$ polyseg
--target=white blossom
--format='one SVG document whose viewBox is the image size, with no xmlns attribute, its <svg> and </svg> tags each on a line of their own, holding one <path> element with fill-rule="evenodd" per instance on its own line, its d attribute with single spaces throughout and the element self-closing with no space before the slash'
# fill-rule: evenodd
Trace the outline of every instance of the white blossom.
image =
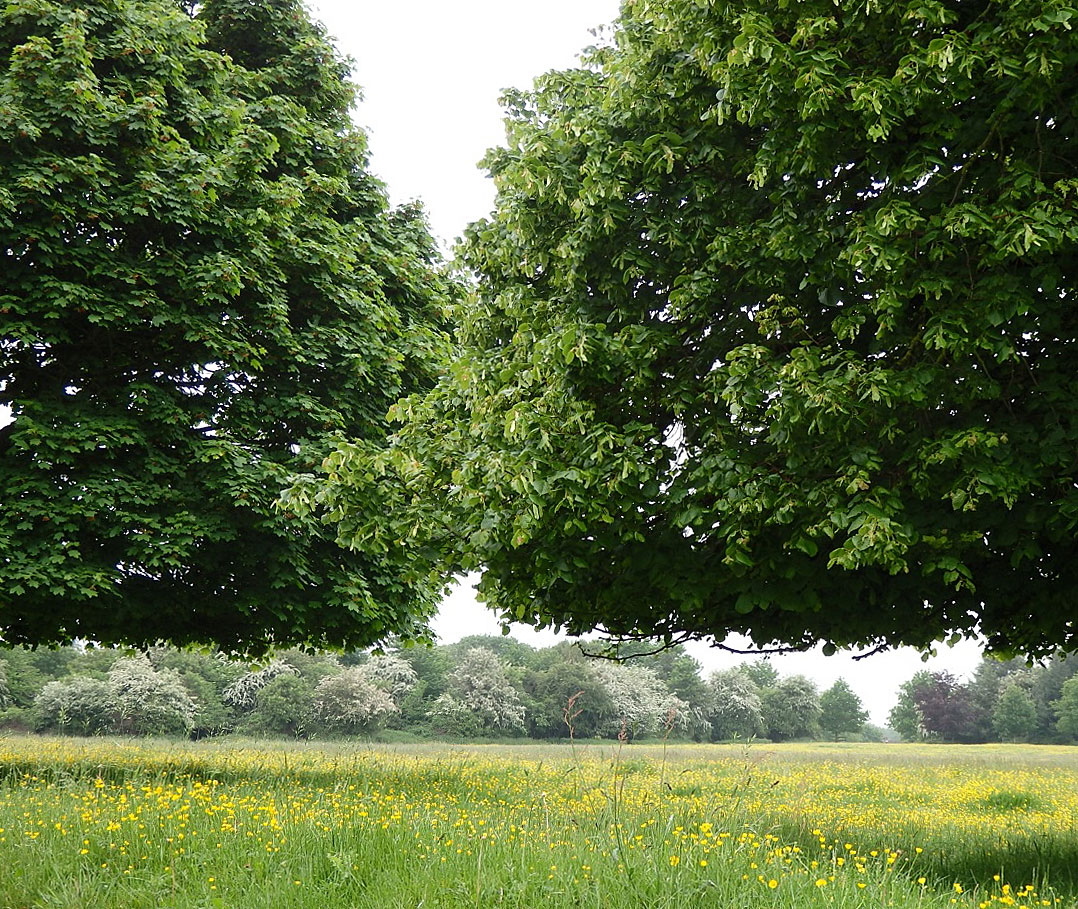
<svg viewBox="0 0 1078 909">
<path fill-rule="evenodd" d="M 322 679 L 316 687 L 314 695 L 314 714 L 327 726 L 345 730 L 356 730 L 370 728 L 386 716 L 399 711 L 389 693 L 373 683 L 364 671 L 364 667 L 356 667 Z"/>
<path fill-rule="evenodd" d="M 523 729 L 525 710 L 517 691 L 507 676 L 504 666 L 496 654 L 486 648 L 476 647 L 466 651 L 457 666 L 448 677 L 449 698 L 471 711 L 484 728 Z"/>
</svg>

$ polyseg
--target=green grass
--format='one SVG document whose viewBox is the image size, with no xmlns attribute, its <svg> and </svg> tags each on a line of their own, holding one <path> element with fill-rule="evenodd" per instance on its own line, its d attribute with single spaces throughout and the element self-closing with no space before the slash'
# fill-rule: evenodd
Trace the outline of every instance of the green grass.
<svg viewBox="0 0 1078 909">
<path fill-rule="evenodd" d="M 302 744 L 229 741 L 186 743 L 14 738 L 0 739 L 0 906 L 194 909 L 452 907 L 611 907 L 974 907 L 1075 905 L 1078 894 L 1078 753 L 1009 745 L 955 749 L 867 745 L 722 746 L 512 745 L 474 746 Z"/>
</svg>

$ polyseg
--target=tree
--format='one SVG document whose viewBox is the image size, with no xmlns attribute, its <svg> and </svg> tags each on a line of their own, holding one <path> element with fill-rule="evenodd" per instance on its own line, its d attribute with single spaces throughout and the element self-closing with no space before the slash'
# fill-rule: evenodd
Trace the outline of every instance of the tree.
<svg viewBox="0 0 1078 909">
<path fill-rule="evenodd" d="M 1004 686 L 992 714 L 992 728 L 1001 741 L 1008 742 L 1028 741 L 1036 727 L 1036 711 L 1030 695 L 1018 684 L 1012 682 Z"/>
<path fill-rule="evenodd" d="M 777 684 L 779 677 L 778 671 L 767 659 L 759 659 L 741 666 L 742 671 L 751 679 L 758 689 L 763 689 L 773 687 Z"/>
<path fill-rule="evenodd" d="M 387 694 L 397 709 L 418 682 L 418 676 L 411 664 L 396 653 L 373 655 L 368 661 L 358 668 L 359 672 L 375 686 Z"/>
<path fill-rule="evenodd" d="M 916 692 L 922 687 L 933 684 L 933 676 L 929 670 L 921 670 L 899 687 L 897 701 L 888 714 L 888 725 L 907 742 L 921 741 L 925 736 L 924 722 L 916 700 Z"/>
<path fill-rule="evenodd" d="M 868 713 L 863 708 L 861 700 L 845 681 L 840 678 L 826 691 L 821 694 L 819 700 L 820 711 L 819 716 L 819 724 L 821 728 L 830 733 L 835 741 L 839 741 L 843 735 L 860 732 L 868 718 Z"/>
<path fill-rule="evenodd" d="M 629 737 L 667 732 L 675 728 L 683 729 L 691 723 L 688 705 L 672 694 L 653 669 L 635 661 L 620 663 L 609 660 L 595 661 L 593 672 L 604 689 L 614 709 L 608 718 L 605 731 L 609 735 L 620 735 L 623 729 Z"/>
<path fill-rule="evenodd" d="M 1052 702 L 1052 706 L 1057 719 L 1056 727 L 1058 732 L 1068 740 L 1073 741 L 1078 740 L 1078 677 L 1072 677 L 1063 684 L 1060 698 Z"/>
<path fill-rule="evenodd" d="M 108 684 L 104 681 L 83 676 L 71 676 L 63 679 L 53 680 L 45 684 L 34 700 L 37 729 L 54 729 L 64 733 L 76 732 L 85 735 L 107 731 L 112 721 L 113 713 Z"/>
<path fill-rule="evenodd" d="M 7 708 L 12 705 L 12 700 L 7 682 L 6 663 L 0 658 L 0 710 Z"/>
<path fill-rule="evenodd" d="M 480 596 L 514 621 L 628 635 L 750 636 L 756 644 L 792 647 L 929 644 L 943 634 L 984 634 L 993 650 L 1036 654 L 1078 646 L 1071 599 L 1077 584 L 1078 321 L 1072 305 L 1078 226 L 1075 192 L 1078 71 L 1073 12 L 1063 0 L 960 4 L 813 0 L 797 3 L 660 1 L 625 3 L 613 41 L 589 53 L 582 68 L 541 76 L 532 91 L 507 93 L 507 145 L 486 158 L 498 192 L 496 212 L 470 228 L 460 258 L 478 277 L 478 293 L 460 310 L 462 349 L 436 391 L 396 408 L 405 421 L 392 462 L 411 482 L 417 505 L 437 499 L 448 516 L 422 526 L 464 568 L 484 566 Z M 358 464 L 326 501 L 344 503 L 370 469 Z"/>
<path fill-rule="evenodd" d="M 33 661 L 34 652 L 20 647 L 4 649 L 3 656 L 9 696 L 15 706 L 25 708 L 32 706 L 37 695 L 49 679 Z"/>
<path fill-rule="evenodd" d="M 1078 660 L 1066 658 L 1066 655 L 1057 655 L 1052 659 L 1032 669 L 1032 677 L 1031 692 L 1038 715 L 1037 741 L 1053 741 L 1060 731 L 1057 724 L 1058 718 L 1054 703 L 1063 696 L 1063 687 L 1078 671 Z"/>
<path fill-rule="evenodd" d="M 273 659 L 264 667 L 244 673 L 227 684 L 223 690 L 222 698 L 225 703 L 242 710 L 252 709 L 256 704 L 259 692 L 277 677 L 284 675 L 299 675 L 299 671 L 290 663 L 278 657 Z"/>
<path fill-rule="evenodd" d="M 762 714 L 768 738 L 779 741 L 798 738 L 808 738 L 817 736 L 820 707 L 819 697 L 815 684 L 801 674 L 782 678 L 775 686 L 761 691 Z"/>
<path fill-rule="evenodd" d="M 1025 661 L 1017 660 L 1003 661 L 989 657 L 982 659 L 976 668 L 968 686 L 976 740 L 988 741 L 997 737 L 998 733 L 995 728 L 993 718 L 1002 692 L 1006 685 L 1014 681 L 1019 673 L 1025 672 Z"/>
<path fill-rule="evenodd" d="M 968 686 L 962 684 L 953 674 L 946 672 L 935 672 L 913 690 L 913 700 L 920 715 L 923 728 L 928 735 L 945 742 L 960 742 L 971 741 L 975 736 L 974 715 Z"/>
<path fill-rule="evenodd" d="M 314 725 L 312 708 L 313 692 L 311 684 L 296 673 L 285 673 L 276 676 L 257 691 L 251 711 L 243 718 L 240 728 L 242 732 L 255 735 L 274 734 L 286 734 L 296 736 L 303 736 L 309 733 Z"/>
<path fill-rule="evenodd" d="M 385 520 L 382 528 L 351 539 L 348 553 L 309 511 L 276 507 L 282 491 L 323 462 L 341 433 L 370 451 L 385 445 L 387 408 L 400 396 L 429 386 L 444 349 L 441 314 L 448 287 L 434 267 L 435 250 L 416 207 L 390 210 L 383 187 L 367 173 L 365 139 L 348 120 L 354 93 L 346 67 L 298 1 L 14 0 L 0 12 L 0 246 L 5 260 L 0 290 L 0 402 L 14 418 L 0 433 L 0 636 L 8 642 L 203 640 L 256 649 L 289 642 L 364 645 L 395 632 L 420 635 L 441 587 L 397 544 L 393 485 L 371 482 L 359 497 Z"/>
<path fill-rule="evenodd" d="M 747 667 L 740 667 L 728 671 L 712 673 L 708 682 L 712 692 L 710 716 L 713 740 L 748 739 L 765 733 L 759 689 L 747 671 Z"/>
<path fill-rule="evenodd" d="M 115 731 L 128 734 L 170 734 L 187 733 L 193 726 L 199 709 L 176 670 L 165 668 L 157 671 L 145 655 L 141 654 L 135 657 L 119 659 L 108 672 L 108 704 L 114 713 L 113 726 Z"/>
<path fill-rule="evenodd" d="M 355 667 L 325 678 L 319 682 L 314 692 L 313 707 L 315 716 L 328 728 L 335 731 L 356 733 L 370 731 L 388 716 L 398 711 L 391 693 L 377 685 L 363 667 Z"/>
<path fill-rule="evenodd" d="M 462 711 L 475 718 L 479 729 L 492 730 L 523 730 L 524 710 L 518 693 L 507 676 L 504 664 L 495 653 L 483 647 L 473 647 L 465 652 L 447 680 L 447 690 L 437 701 L 441 703 L 438 711 L 444 717 L 453 717 L 455 729 Z"/>
<path fill-rule="evenodd" d="M 197 738 L 224 733 L 232 729 L 236 720 L 235 710 L 224 702 L 224 692 L 228 686 L 246 674 L 244 664 L 229 660 L 219 651 L 211 651 L 204 649 L 181 649 L 160 647 L 152 649 L 149 656 L 156 669 L 168 668 L 177 672 L 199 708 L 190 731 L 192 737 Z"/>
<path fill-rule="evenodd" d="M 551 649 L 563 657 L 544 669 L 528 672 L 524 677 L 524 688 L 528 697 L 527 714 L 529 734 L 538 738 L 584 738 L 597 736 L 606 730 L 609 719 L 615 712 L 615 706 L 590 665 L 578 656 L 571 658 L 563 647 Z"/>
</svg>

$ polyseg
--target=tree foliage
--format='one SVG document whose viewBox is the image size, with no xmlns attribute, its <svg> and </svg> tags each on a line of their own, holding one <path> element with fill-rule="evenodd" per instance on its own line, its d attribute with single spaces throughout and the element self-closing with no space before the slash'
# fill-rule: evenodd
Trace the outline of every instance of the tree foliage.
<svg viewBox="0 0 1078 909">
<path fill-rule="evenodd" d="M 526 703 L 529 735 L 538 738 L 585 738 L 599 735 L 607 730 L 609 719 L 615 712 L 615 705 L 590 664 L 579 657 L 569 658 L 566 649 L 559 652 L 563 657 L 544 669 L 529 672 L 524 676 L 523 686 L 528 698 Z"/>
<path fill-rule="evenodd" d="M 975 739 L 975 716 L 968 687 L 952 674 L 945 672 L 934 672 L 915 687 L 912 694 L 925 733 L 940 740 L 952 742 L 966 742 Z"/>
<path fill-rule="evenodd" d="M 145 654 L 134 657 L 120 659 L 113 664 L 108 674 L 108 703 L 114 714 L 112 725 L 114 731 L 127 734 L 185 734 L 194 724 L 199 708 L 177 672 L 170 668 L 155 669 Z"/>
<path fill-rule="evenodd" d="M 596 661 L 593 670 L 614 708 L 607 722 L 608 734 L 624 729 L 628 736 L 659 734 L 678 728 L 685 729 L 691 721 L 688 705 L 671 692 L 653 668 L 637 662 Z"/>
<path fill-rule="evenodd" d="M 863 708 L 861 700 L 845 680 L 840 678 L 827 690 L 819 696 L 819 726 L 837 742 L 845 735 L 860 732 L 868 718 L 868 713 Z"/>
<path fill-rule="evenodd" d="M 927 670 L 920 670 L 910 679 L 899 686 L 897 700 L 888 715 L 888 724 L 906 741 L 921 741 L 925 735 L 923 719 L 915 698 L 917 690 L 932 683 L 932 673 Z"/>
<path fill-rule="evenodd" d="M 1008 742 L 1028 741 L 1036 727 L 1036 711 L 1031 697 L 1019 684 L 1011 683 L 1003 687 L 991 717 L 993 729 L 1001 741 Z"/>
<path fill-rule="evenodd" d="M 339 433 L 372 450 L 385 444 L 387 407 L 401 395 L 429 386 L 443 348 L 441 327 L 448 286 L 433 267 L 434 249 L 416 208 L 390 210 L 382 186 L 367 173 L 365 139 L 348 120 L 354 93 L 344 64 L 297 0 L 211 0 L 191 5 L 172 0 L 14 0 L 0 9 L 0 401 L 14 418 L 0 433 L 0 633 L 7 642 L 202 640 L 255 648 L 292 641 L 362 646 L 394 632 L 419 635 L 436 602 L 437 584 L 413 564 L 388 522 L 343 553 L 317 517 L 274 507 L 283 489 L 325 459 Z M 389 486 L 370 483 L 361 509 L 390 520 Z"/>
<path fill-rule="evenodd" d="M 794 4 L 629 0 L 610 44 L 591 52 L 580 69 L 546 74 L 531 91 L 506 94 L 508 143 L 486 159 L 499 193 L 496 212 L 470 229 L 461 257 L 480 279 L 477 294 L 462 310 L 461 353 L 433 395 L 398 407 L 406 422 L 393 462 L 422 501 L 444 502 L 450 520 L 426 525 L 463 567 L 485 566 L 480 595 L 512 620 L 631 635 L 748 635 L 757 645 L 928 645 L 943 634 L 983 634 L 997 651 L 1038 653 L 1078 645 L 1071 598 L 1078 583 L 1075 256 L 1078 240 L 1076 110 L 1069 100 L 1078 94 L 1078 13 L 1068 0 L 985 2 L 815 0 Z M 326 497 L 344 509 L 368 468 L 358 469 Z"/>
<path fill-rule="evenodd" d="M 1078 677 L 1073 677 L 1063 684 L 1060 697 L 1051 704 L 1057 719 L 1057 727 L 1060 733 L 1069 741 L 1078 741 Z"/>
<path fill-rule="evenodd" d="M 223 702 L 240 709 L 250 709 L 254 707 L 259 692 L 274 679 L 284 674 L 298 675 L 299 671 L 290 663 L 280 657 L 276 657 L 260 668 L 251 670 L 237 677 L 227 684 L 223 691 Z"/>
<path fill-rule="evenodd" d="M 712 739 L 719 741 L 738 739 L 750 739 L 764 734 L 765 730 L 759 689 L 745 669 L 741 668 L 711 674 L 709 681 L 711 692 L 711 708 L 709 714 L 712 727 Z"/>
<path fill-rule="evenodd" d="M 315 687 L 313 703 L 314 715 L 328 728 L 334 731 L 352 732 L 369 731 L 391 714 L 398 710 L 393 698 L 387 690 L 378 686 L 371 676 L 361 667 L 355 667 L 325 678 Z"/>
<path fill-rule="evenodd" d="M 398 654 L 388 653 L 374 656 L 360 667 L 360 671 L 373 685 L 387 694 L 396 708 L 415 686 L 418 680 L 418 675 L 410 663 Z"/>
<path fill-rule="evenodd" d="M 523 730 L 525 710 L 519 695 L 507 676 L 504 664 L 494 652 L 482 647 L 472 647 L 465 651 L 457 665 L 447 678 L 447 691 L 439 698 L 442 714 L 459 725 L 462 710 L 473 717 L 479 729 L 490 730 Z"/>
<path fill-rule="evenodd" d="M 308 680 L 295 673 L 284 673 L 273 678 L 257 691 L 252 708 L 243 718 L 238 728 L 242 732 L 255 735 L 280 734 L 295 736 L 306 736 L 315 725 L 313 714 L 314 687 Z"/>
<path fill-rule="evenodd" d="M 84 676 L 75 676 L 47 682 L 34 699 L 37 728 L 47 730 L 56 730 L 66 734 L 74 732 L 86 735 L 107 731 L 113 718 L 109 687 L 105 681 Z"/>
<path fill-rule="evenodd" d="M 0 658 L 0 709 L 8 708 L 13 703 L 7 681 L 6 663 Z"/>
<path fill-rule="evenodd" d="M 764 689 L 761 693 L 762 717 L 768 737 L 776 741 L 815 737 L 819 729 L 818 720 L 820 712 L 819 693 L 814 683 L 803 675 L 794 675 L 779 679 L 774 687 Z"/>
</svg>

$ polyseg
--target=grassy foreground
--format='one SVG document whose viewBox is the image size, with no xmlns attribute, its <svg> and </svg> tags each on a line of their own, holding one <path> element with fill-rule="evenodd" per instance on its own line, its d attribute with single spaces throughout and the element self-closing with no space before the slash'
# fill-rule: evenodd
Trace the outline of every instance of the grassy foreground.
<svg viewBox="0 0 1078 909">
<path fill-rule="evenodd" d="M 837 745 L 670 746 L 363 746 L 244 743 L 174 743 L 9 737 L 0 741 L 0 907 L 229 907 L 529 907 L 921 907 L 1078 906 L 1078 749 L 1019 746 L 936 747 Z"/>
</svg>

